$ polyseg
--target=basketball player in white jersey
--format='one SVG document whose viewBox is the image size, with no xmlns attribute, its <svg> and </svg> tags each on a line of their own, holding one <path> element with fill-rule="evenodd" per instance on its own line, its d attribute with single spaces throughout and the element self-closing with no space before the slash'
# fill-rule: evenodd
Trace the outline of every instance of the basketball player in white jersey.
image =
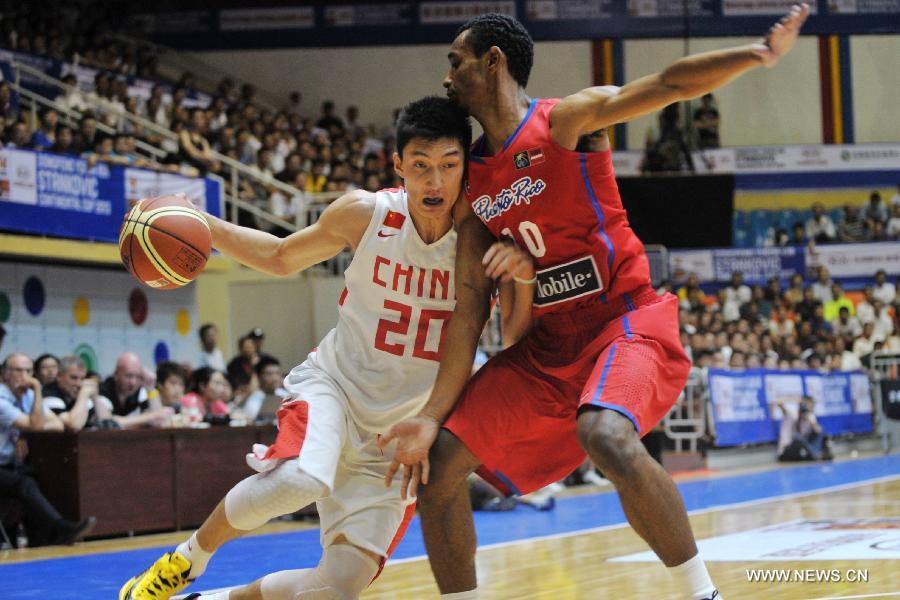
<svg viewBox="0 0 900 600">
<path fill-rule="evenodd" d="M 168 599 L 202 574 L 211 556 L 223 543 L 316 501 L 321 523 L 322 558 L 317 568 L 273 573 L 243 588 L 201 596 L 203 600 L 241 600 L 354 599 L 372 582 L 403 534 L 414 510 L 414 499 L 401 499 L 399 481 L 390 489 L 382 483 L 394 455 L 390 449 L 382 454 L 375 440 L 394 423 L 417 413 L 427 399 L 438 369 L 442 339 L 455 304 L 454 275 L 456 236 L 451 215 L 460 191 L 471 131 L 467 116 L 446 99 L 431 96 L 408 105 L 398 119 L 394 169 L 404 180 L 404 189 L 348 193 L 327 207 L 317 223 L 282 239 L 208 216 L 214 245 L 220 252 L 262 272 L 284 275 L 306 269 L 350 247 L 355 255 L 345 274 L 346 287 L 340 298 L 339 321 L 307 359 L 284 379 L 290 395 L 279 412 L 279 435 L 271 447 L 256 446 L 246 460 L 258 473 L 235 485 L 193 536 L 122 587 L 119 600 Z M 515 338 L 530 324 L 533 270 L 530 257 L 513 246 L 497 245 L 486 259 L 487 269 L 504 283 L 502 293 L 514 295 L 506 325 Z"/>
</svg>

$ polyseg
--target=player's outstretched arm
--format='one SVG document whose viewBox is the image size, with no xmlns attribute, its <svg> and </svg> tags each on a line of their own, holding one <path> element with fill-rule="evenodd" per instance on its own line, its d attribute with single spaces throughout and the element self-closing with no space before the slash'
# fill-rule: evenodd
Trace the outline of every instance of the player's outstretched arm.
<svg viewBox="0 0 900 600">
<path fill-rule="evenodd" d="M 574 148 L 578 138 L 582 135 L 659 110 L 672 103 L 692 99 L 719 88 L 749 70 L 759 66 L 771 67 L 794 47 L 801 28 L 810 11 L 806 3 L 793 6 L 788 14 L 772 27 L 764 38 L 753 44 L 688 56 L 673 63 L 662 72 L 640 78 L 621 87 L 607 86 L 588 88 L 565 98 L 556 105 L 551 114 L 553 138 L 564 147 Z"/>
<path fill-rule="evenodd" d="M 283 238 L 262 231 L 235 225 L 207 214 L 206 218 L 210 225 L 213 246 L 222 253 L 253 269 L 269 274 L 284 276 L 300 271 L 335 256 L 347 247 L 355 250 L 371 219 L 374 209 L 374 194 L 362 191 L 355 191 L 344 195 L 327 207 L 316 223 Z"/>
</svg>

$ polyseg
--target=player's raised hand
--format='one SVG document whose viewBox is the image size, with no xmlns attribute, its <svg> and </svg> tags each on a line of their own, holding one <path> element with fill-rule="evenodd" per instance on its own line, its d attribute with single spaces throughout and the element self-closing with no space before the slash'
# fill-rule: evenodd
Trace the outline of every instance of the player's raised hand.
<svg viewBox="0 0 900 600">
<path fill-rule="evenodd" d="M 511 240 L 496 241 L 488 250 L 483 257 L 482 263 L 485 267 L 486 276 L 505 282 L 511 281 L 515 278 L 523 280 L 530 280 L 534 278 L 534 267 L 531 255 L 521 249 Z"/>
<path fill-rule="evenodd" d="M 808 17 L 810 10 L 806 2 L 792 7 L 789 13 L 772 26 L 764 39 L 752 46 L 752 51 L 761 58 L 764 66 L 771 67 L 775 65 L 779 59 L 788 53 L 795 44 L 802 26 Z"/>
<path fill-rule="evenodd" d="M 405 499 L 409 496 L 415 496 L 419 483 L 427 484 L 430 470 L 428 455 L 431 446 L 437 437 L 440 425 L 438 421 L 430 417 L 418 415 L 401 421 L 393 426 L 386 435 L 379 437 L 377 444 L 383 451 L 395 438 L 397 442 L 393 460 L 385 476 L 385 485 L 389 487 L 401 465 L 405 468 L 401 488 L 401 498 Z"/>
</svg>

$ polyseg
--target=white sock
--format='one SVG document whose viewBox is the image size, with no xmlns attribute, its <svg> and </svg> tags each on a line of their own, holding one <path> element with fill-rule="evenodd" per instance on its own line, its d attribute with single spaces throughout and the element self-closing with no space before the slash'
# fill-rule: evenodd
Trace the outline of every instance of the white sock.
<svg viewBox="0 0 900 600">
<path fill-rule="evenodd" d="M 445 594 L 443 594 L 439 597 L 443 600 L 478 600 L 478 592 L 476 587 L 476 589 L 464 592 Z"/>
<path fill-rule="evenodd" d="M 201 547 L 197 540 L 197 533 L 195 532 L 189 539 L 176 547 L 176 551 L 180 553 L 191 562 L 191 569 L 188 578 L 192 580 L 197 578 L 203 574 L 213 553 L 208 552 Z M 223 600 L 228 596 L 222 596 Z"/>
<path fill-rule="evenodd" d="M 230 589 L 225 591 L 209 594 L 204 593 L 200 597 L 201 600 L 228 600 L 230 592 Z"/>
<path fill-rule="evenodd" d="M 676 581 L 678 585 L 686 594 L 685 598 L 692 600 L 703 600 L 711 597 L 716 588 L 712 582 L 706 567 L 699 554 L 697 554 L 686 562 L 668 569 Z M 722 600 L 721 596 L 717 596 L 715 600 Z"/>
</svg>

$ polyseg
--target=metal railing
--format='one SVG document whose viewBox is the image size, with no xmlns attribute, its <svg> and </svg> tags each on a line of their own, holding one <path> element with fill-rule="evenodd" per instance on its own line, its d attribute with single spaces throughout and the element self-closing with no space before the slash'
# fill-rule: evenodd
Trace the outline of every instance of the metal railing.
<svg viewBox="0 0 900 600">
<path fill-rule="evenodd" d="M 224 166 L 226 180 L 230 185 L 230 191 L 226 185 L 225 198 L 229 205 L 228 215 L 231 221 L 237 223 L 241 209 L 271 225 L 292 232 L 302 227 L 278 217 L 254 203 L 240 199 L 241 181 L 248 180 L 260 185 L 266 190 L 277 190 L 290 198 L 300 195 L 308 200 L 303 207 L 304 214 L 296 216 L 296 223 L 311 224 L 326 205 L 338 197 L 339 193 L 307 193 L 276 179 L 264 175 L 257 170 L 218 152 L 211 151 L 210 156 Z M 77 111 L 60 105 L 22 87 L 20 82 L 23 74 L 66 92 L 72 92 L 74 88 L 40 70 L 14 61 L 11 65 L 14 73 L 14 88 L 24 97 L 54 108 L 64 113 L 70 118 L 74 117 L 80 119 L 82 115 Z M 173 131 L 145 118 L 128 112 L 106 100 L 84 96 L 85 103 L 101 114 L 114 113 L 119 117 L 118 125 L 121 129 L 126 122 L 175 142 L 179 141 L 179 136 Z M 160 157 L 169 153 L 141 141 L 142 150 L 152 152 L 155 157 Z M 107 133 L 115 133 L 115 129 L 102 125 L 98 118 L 98 129 Z"/>
<path fill-rule="evenodd" d="M 667 436 L 674 441 L 676 452 L 697 452 L 699 448 L 699 443 L 706 433 L 708 392 L 700 368 L 693 367 L 690 372 L 686 386 L 675 405 L 663 420 L 663 428 Z"/>
</svg>

